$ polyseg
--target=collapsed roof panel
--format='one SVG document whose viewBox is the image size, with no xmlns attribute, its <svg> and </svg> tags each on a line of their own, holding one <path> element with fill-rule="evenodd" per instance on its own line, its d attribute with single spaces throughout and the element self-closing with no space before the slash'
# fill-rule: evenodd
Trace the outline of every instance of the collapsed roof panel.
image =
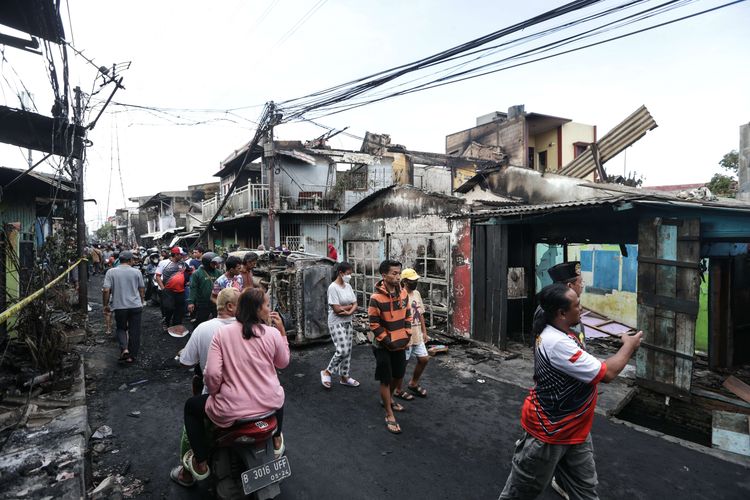
<svg viewBox="0 0 750 500">
<path fill-rule="evenodd" d="M 637 141 L 648 132 L 658 126 L 654 119 L 645 106 L 641 106 L 633 113 L 575 159 L 558 172 L 557 174 L 584 179 L 594 172 L 603 164 L 614 157 Z M 596 156 L 598 154 L 598 162 Z"/>
<path fill-rule="evenodd" d="M 85 134 L 84 127 L 71 124 L 64 118 L 52 118 L 28 111 L 16 109 L 5 106 L 0 106 L 0 142 L 62 156 L 81 159 L 83 154 L 83 138 Z"/>
</svg>

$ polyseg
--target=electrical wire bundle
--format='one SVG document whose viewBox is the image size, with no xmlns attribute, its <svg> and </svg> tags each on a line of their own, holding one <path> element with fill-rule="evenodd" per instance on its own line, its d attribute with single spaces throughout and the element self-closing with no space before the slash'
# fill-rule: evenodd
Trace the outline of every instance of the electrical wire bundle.
<svg viewBox="0 0 750 500">
<path fill-rule="evenodd" d="M 628 0 L 539 31 L 535 33 L 493 44 L 491 43 L 532 27 L 604 3 L 604 0 L 577 0 L 497 31 L 416 61 L 391 68 L 301 97 L 283 101 L 278 105 L 284 115 L 284 122 L 328 116 L 402 95 L 413 93 L 478 77 L 566 54 L 661 27 L 741 3 L 746 0 L 732 0 L 695 12 L 622 33 L 627 27 L 657 18 L 663 18 L 667 13 L 689 6 L 698 0 L 669 0 L 658 2 L 647 0 Z M 493 58 L 499 54 L 532 42 L 537 44 L 528 49 Z M 563 34 L 595 20 L 600 23 L 569 35 Z M 396 82 L 411 73 L 420 73 L 419 77 L 400 83 Z M 547 42 L 537 43 L 541 40 L 551 38 L 558 34 L 564 35 Z M 601 36 L 612 31 L 619 33 L 607 38 Z M 636 7 L 641 8 L 636 13 L 626 13 Z M 429 68 L 438 68 L 431 73 L 423 74 Z M 581 44 L 581 42 L 593 38 L 591 43 Z"/>
</svg>

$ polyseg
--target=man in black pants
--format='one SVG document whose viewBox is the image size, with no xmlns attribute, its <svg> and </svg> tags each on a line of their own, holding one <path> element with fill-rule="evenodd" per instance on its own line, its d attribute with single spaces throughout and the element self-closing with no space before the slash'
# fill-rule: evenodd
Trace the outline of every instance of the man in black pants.
<svg viewBox="0 0 750 500">
<path fill-rule="evenodd" d="M 162 293 L 162 310 L 164 318 L 164 322 L 163 327 L 165 331 L 171 326 L 182 325 L 185 311 L 185 299 L 184 295 L 185 287 L 185 274 L 186 266 L 183 260 L 185 254 L 180 247 L 174 247 L 171 249 L 169 262 L 165 265 L 163 269 L 157 269 L 155 276 L 158 285 Z"/>
<path fill-rule="evenodd" d="M 125 251 L 120 254 L 120 265 L 107 271 L 105 275 L 102 289 L 105 315 L 113 310 L 115 314 L 117 338 L 121 349 L 121 361 L 132 363 L 138 354 L 140 343 L 141 318 L 144 301 L 144 285 L 142 273 L 131 267 L 133 256 L 130 251 Z M 112 301 L 110 306 L 110 296 Z"/>
</svg>

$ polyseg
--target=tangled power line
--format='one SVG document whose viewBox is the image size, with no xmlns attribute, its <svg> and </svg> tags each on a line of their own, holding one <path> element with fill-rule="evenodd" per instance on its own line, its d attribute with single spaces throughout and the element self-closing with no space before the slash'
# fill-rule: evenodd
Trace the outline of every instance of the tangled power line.
<svg viewBox="0 0 750 500">
<path fill-rule="evenodd" d="M 697 0 L 670 0 L 659 2 L 644 0 L 632 0 L 543 29 L 536 33 L 490 45 L 494 42 L 524 30 L 605 2 L 601 0 L 578 0 L 468 42 L 407 64 L 401 65 L 300 97 L 280 102 L 279 107 L 284 115 L 284 122 L 299 120 L 303 118 L 321 118 L 403 95 L 419 92 L 480 77 L 589 48 L 666 26 L 738 4 L 746 0 L 733 0 L 682 16 L 644 26 L 645 22 L 656 19 L 661 20 L 668 13 L 694 4 Z M 491 57 L 510 49 L 552 38 L 559 33 L 563 36 L 496 58 Z M 435 68 L 439 69 L 406 82 L 397 83 L 404 76 Z M 602 23 L 581 31 L 565 35 L 575 28 L 595 21 Z M 624 12 L 637 7 L 644 7 L 633 13 Z M 580 43 L 591 38 L 596 40 L 589 43 Z M 601 36 L 612 32 L 612 36 L 605 38 Z M 460 64 L 446 64 L 462 60 Z M 622 32 L 636 25 L 631 31 Z"/>
<path fill-rule="evenodd" d="M 703 15 L 741 3 L 747 0 L 728 0 L 681 16 L 666 18 L 669 14 L 695 5 L 704 6 L 709 2 L 694 0 L 628 0 L 614 2 L 610 0 L 576 0 L 491 33 L 406 64 L 400 65 L 298 97 L 279 102 L 276 109 L 284 115 L 280 123 L 314 120 L 398 97 L 478 78 L 561 56 L 643 33 Z M 259 104 L 224 109 L 206 108 L 168 108 L 113 102 L 112 106 L 121 108 L 112 113 L 128 110 L 146 113 L 174 126 L 193 126 L 224 122 L 247 128 L 256 128 L 259 122 L 242 115 L 240 111 L 263 107 Z M 318 1 L 298 22 L 307 19 L 323 6 L 324 1 Z M 535 32 L 518 36 L 522 32 L 535 28 Z M 279 41 L 294 31 L 295 24 Z M 152 123 L 131 123 L 131 125 L 152 125 Z"/>
</svg>

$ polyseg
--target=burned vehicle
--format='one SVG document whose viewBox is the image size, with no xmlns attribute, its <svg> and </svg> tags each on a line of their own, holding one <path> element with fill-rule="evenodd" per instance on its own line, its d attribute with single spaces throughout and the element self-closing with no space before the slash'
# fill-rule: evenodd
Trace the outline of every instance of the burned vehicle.
<svg viewBox="0 0 750 500">
<path fill-rule="evenodd" d="M 300 345 L 327 340 L 329 336 L 327 321 L 327 290 L 333 278 L 335 261 L 322 256 L 297 252 L 284 253 L 275 251 L 242 250 L 229 253 L 242 259 L 250 251 L 258 256 L 257 264 L 253 271 L 254 283 L 264 288 L 270 293 L 271 309 L 280 313 L 284 321 L 290 343 Z"/>
</svg>

